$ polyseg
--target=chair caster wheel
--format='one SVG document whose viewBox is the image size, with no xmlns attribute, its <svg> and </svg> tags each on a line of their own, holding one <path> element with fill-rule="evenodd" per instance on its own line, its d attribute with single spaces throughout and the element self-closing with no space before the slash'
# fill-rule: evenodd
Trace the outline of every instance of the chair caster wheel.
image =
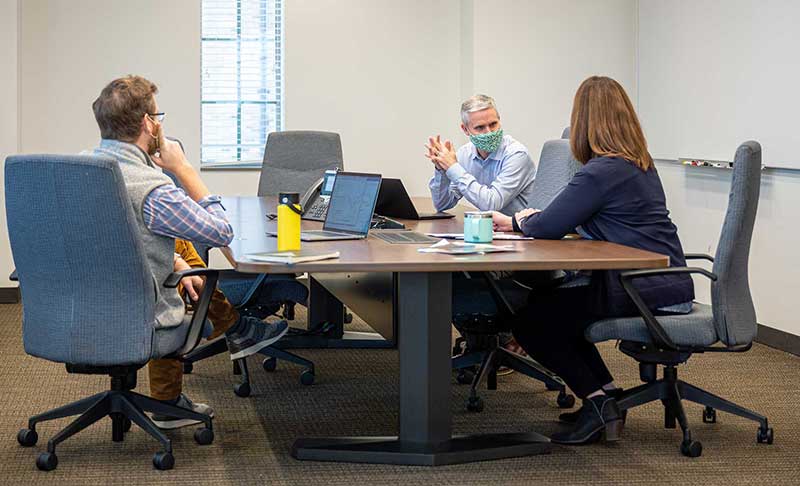
<svg viewBox="0 0 800 486">
<path fill-rule="evenodd" d="M 242 398 L 250 396 L 251 392 L 251 388 L 249 383 L 240 383 L 234 386 L 234 392 L 237 396 Z"/>
<path fill-rule="evenodd" d="M 50 471 L 55 470 L 58 464 L 58 460 L 56 454 L 48 452 L 43 452 L 37 457 L 36 464 L 37 468 L 42 471 Z"/>
<path fill-rule="evenodd" d="M 773 444 L 774 438 L 774 433 L 772 427 L 764 429 L 759 428 L 757 435 L 757 442 L 760 443 Z"/>
<path fill-rule="evenodd" d="M 208 445 L 212 443 L 214 439 L 214 433 L 212 429 L 205 427 L 198 429 L 194 432 L 194 439 L 197 444 L 202 445 Z"/>
<path fill-rule="evenodd" d="M 34 430 L 25 428 L 19 431 L 17 435 L 17 440 L 20 445 L 24 447 L 32 447 L 37 443 L 38 439 L 38 433 Z"/>
<path fill-rule="evenodd" d="M 346 324 L 351 324 L 353 320 L 353 314 L 349 312 L 346 312 L 344 316 L 343 323 Z"/>
<path fill-rule="evenodd" d="M 483 411 L 484 407 L 484 402 L 481 397 L 469 397 L 467 401 L 466 407 L 468 411 L 478 413 Z"/>
<path fill-rule="evenodd" d="M 300 383 L 307 386 L 313 384 L 315 380 L 315 376 L 314 371 L 309 369 L 304 371 L 300 374 Z"/>
<path fill-rule="evenodd" d="M 702 418 L 704 423 L 709 423 L 709 424 L 717 422 L 716 410 L 714 408 L 706 406 L 704 410 Z"/>
<path fill-rule="evenodd" d="M 183 365 L 183 373 L 186 374 L 191 374 L 193 371 L 193 363 L 189 362 L 184 362 Z"/>
<path fill-rule="evenodd" d="M 572 408 L 575 404 L 575 398 L 574 396 L 563 391 L 561 391 L 557 397 L 557 404 L 559 408 Z"/>
<path fill-rule="evenodd" d="M 264 371 L 271 372 L 276 370 L 277 364 L 277 359 L 275 358 L 267 358 L 263 360 L 262 365 Z"/>
<path fill-rule="evenodd" d="M 156 469 L 161 470 L 171 470 L 174 466 L 174 456 L 169 452 L 159 452 L 154 455 L 153 460 L 153 464 Z"/>
<path fill-rule="evenodd" d="M 127 417 L 124 419 L 123 426 L 123 431 L 126 433 L 130 431 L 132 427 L 132 421 L 128 418 Z"/>
<path fill-rule="evenodd" d="M 681 444 L 680 450 L 683 455 L 689 457 L 693 458 L 700 457 L 702 453 L 702 444 L 698 441 L 690 440 L 688 441 L 684 440 Z"/>
<path fill-rule="evenodd" d="M 456 380 L 458 384 L 465 385 L 471 384 L 474 378 L 474 373 L 469 370 L 459 370 L 456 376 Z"/>
</svg>

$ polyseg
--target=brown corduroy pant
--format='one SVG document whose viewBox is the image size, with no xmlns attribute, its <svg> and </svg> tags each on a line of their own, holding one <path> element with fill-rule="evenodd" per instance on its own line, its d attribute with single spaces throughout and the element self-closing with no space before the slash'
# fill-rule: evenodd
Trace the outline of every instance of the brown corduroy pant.
<svg viewBox="0 0 800 486">
<path fill-rule="evenodd" d="M 182 390 L 183 365 L 178 359 L 155 359 L 148 363 L 150 390 L 151 397 L 158 400 L 172 400 L 178 398 Z M 213 339 L 219 336 L 232 326 L 239 318 L 238 312 L 220 290 L 216 289 L 212 296 L 207 315 L 213 326 L 213 332 L 208 339 Z M 183 240 L 176 239 L 175 250 L 191 267 L 196 268 L 206 266 L 191 243 Z M 184 292 L 180 286 L 178 292 Z"/>
</svg>

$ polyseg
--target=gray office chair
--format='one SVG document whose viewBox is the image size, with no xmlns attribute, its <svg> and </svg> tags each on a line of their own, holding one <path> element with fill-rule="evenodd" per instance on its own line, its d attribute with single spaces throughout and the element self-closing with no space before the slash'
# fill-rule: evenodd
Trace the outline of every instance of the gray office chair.
<svg viewBox="0 0 800 486">
<path fill-rule="evenodd" d="M 491 274 L 479 274 L 455 275 L 453 281 L 453 300 L 454 324 L 462 335 L 456 342 L 451 368 L 459 371 L 456 378 L 459 383 L 472 382 L 466 406 L 469 411 L 480 412 L 484 407 L 483 400 L 477 395 L 477 389 L 486 377 L 488 390 L 496 390 L 496 369 L 501 366 L 508 366 L 516 371 L 543 382 L 549 390 L 558 391 L 557 404 L 562 408 L 571 408 L 575 401 L 574 396 L 567 394 L 565 384 L 551 372 L 532 360 L 522 358 L 500 346 L 498 334 L 510 331 L 515 313 L 526 304 L 530 288 L 517 280 L 508 278 L 496 279 Z M 546 142 L 541 151 L 530 207 L 544 209 L 566 186 L 580 167 L 579 163 L 572 157 L 568 140 L 559 139 Z M 545 285 L 553 285 L 563 277 L 563 272 L 538 272 L 532 275 L 527 272 L 528 276 Z M 479 364 L 477 374 L 470 371 Z"/>
<path fill-rule="evenodd" d="M 258 190 L 258 196 L 277 196 L 279 192 L 297 192 L 302 195 L 314 182 L 323 177 L 325 170 L 334 169 L 343 169 L 343 162 L 341 141 L 338 133 L 315 131 L 284 131 L 270 133 L 267 139 Z"/>
<path fill-rule="evenodd" d="M 65 364 L 68 373 L 107 374 L 112 379 L 109 390 L 31 417 L 26 428 L 19 432 L 17 439 L 22 446 L 31 447 L 39 441 L 36 426 L 40 422 L 76 415 L 80 416 L 49 440 L 46 451 L 38 456 L 36 464 L 41 471 L 57 468 L 56 445 L 107 416 L 112 419 L 112 441 L 121 442 L 133 422 L 161 443 L 164 449 L 152 458 L 156 469 L 171 469 L 174 464 L 171 441 L 143 412 L 149 412 L 201 421 L 205 425 L 193 435 L 198 445 L 210 444 L 214 438 L 210 417 L 152 399 L 134 392 L 137 371 L 151 359 L 177 357 L 191 350 L 199 340 L 210 298 L 216 283 L 217 273 L 207 269 L 169 275 L 164 282 L 158 282 L 148 264 L 119 166 L 113 160 L 91 156 L 30 155 L 8 157 L 5 167 L 5 190 L 8 231 L 21 292 L 23 311 L 23 340 L 26 354 Z M 177 326 L 160 327 L 156 319 L 156 295 L 161 292 L 174 292 L 181 275 L 206 275 L 206 285 L 193 314 Z M 57 292 L 53 290 L 53 282 L 62 282 Z"/>
<path fill-rule="evenodd" d="M 640 312 L 641 317 L 608 319 L 594 323 L 586 331 L 586 338 L 593 342 L 620 340 L 619 350 L 639 361 L 640 377 L 644 384 L 627 392 L 619 402 L 620 409 L 625 410 L 660 399 L 665 407 L 665 428 L 675 428 L 676 419 L 684 433 L 680 449 L 685 456 L 696 457 L 702 454 L 702 443 L 693 439 L 682 404 L 683 399 L 704 405 L 703 422 L 716 423 L 716 409 L 759 422 L 757 437 L 759 443 L 772 443 L 774 434 L 765 417 L 678 379 L 676 367 L 696 353 L 711 352 L 743 352 L 749 350 L 757 333 L 757 322 L 748 282 L 748 268 L 749 250 L 758 203 L 761 173 L 761 147 L 757 142 L 751 141 L 741 145 L 735 155 L 728 206 L 715 256 L 686 254 L 687 259 L 706 259 L 713 262 L 712 273 L 700 268 L 684 267 L 624 272 L 620 277 L 624 288 Z M 636 279 L 651 276 L 677 273 L 699 274 L 711 279 L 711 305 L 695 303 L 690 314 L 653 317 L 633 285 Z M 664 366 L 663 379 L 657 379 L 656 373 L 659 365 Z"/>
<path fill-rule="evenodd" d="M 284 131 L 270 133 L 267 139 L 258 190 L 258 196 L 277 196 L 279 192 L 297 192 L 302 194 L 329 169 L 343 168 L 341 141 L 337 133 L 313 131 Z M 275 313 L 283 306 L 283 318 L 294 320 L 294 304 L 306 305 L 309 290 L 291 275 L 261 275 L 245 274 L 233 271 L 223 271 L 220 275 L 220 288 L 241 314 L 263 318 Z M 294 353 L 284 350 L 277 345 L 262 349 L 259 353 L 267 357 L 261 362 L 264 371 L 275 371 L 278 360 L 292 362 L 305 368 L 300 375 L 300 383 L 311 386 L 315 380 L 315 368 L 313 362 Z M 221 337 L 201 347 L 184 357 L 184 372 L 191 373 L 195 362 L 228 351 L 224 337 Z M 252 392 L 247 360 L 243 358 L 234 362 L 234 373 L 241 376 L 241 381 L 234 386 L 234 393 L 240 397 L 248 397 Z"/>
<path fill-rule="evenodd" d="M 569 139 L 570 137 L 570 127 L 568 126 L 563 129 L 561 137 L 563 139 Z"/>
</svg>

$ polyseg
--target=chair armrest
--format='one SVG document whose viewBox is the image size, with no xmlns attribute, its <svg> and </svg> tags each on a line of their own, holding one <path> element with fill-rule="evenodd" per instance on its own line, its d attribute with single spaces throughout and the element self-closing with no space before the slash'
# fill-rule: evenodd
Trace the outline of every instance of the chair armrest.
<svg viewBox="0 0 800 486">
<path fill-rule="evenodd" d="M 711 262 L 714 262 L 714 257 L 711 256 L 711 255 L 699 253 L 688 253 L 684 255 L 684 256 L 686 260 L 695 259 L 702 259 L 707 260 Z"/>
<path fill-rule="evenodd" d="M 18 275 L 16 269 L 14 269 L 10 275 L 9 278 L 11 281 L 17 281 L 19 280 Z"/>
<path fill-rule="evenodd" d="M 218 278 L 219 270 L 207 268 L 192 268 L 179 272 L 173 272 L 167 277 L 163 283 L 163 286 L 169 288 L 176 288 L 179 284 L 182 278 L 190 276 L 208 276 L 214 273 Z"/>
<path fill-rule="evenodd" d="M 163 285 L 168 288 L 175 288 L 183 277 L 199 275 L 200 276 L 205 276 L 206 280 L 197 302 L 194 306 L 194 312 L 189 327 L 186 340 L 183 347 L 172 354 L 176 357 L 179 357 L 189 353 L 198 345 L 202 337 L 202 332 L 213 293 L 216 289 L 219 274 L 219 270 L 206 268 L 194 268 L 179 272 L 174 272 L 168 276 Z"/>
<path fill-rule="evenodd" d="M 630 271 L 621 273 L 619 277 L 623 288 L 631 299 L 642 317 L 655 345 L 662 349 L 677 351 L 681 350 L 671 339 L 650 310 L 646 305 L 637 290 L 633 285 L 632 281 L 638 278 L 675 274 L 701 274 L 707 277 L 713 281 L 717 281 L 717 276 L 711 272 L 701 268 L 691 267 L 673 267 L 663 269 L 641 270 Z"/>
</svg>

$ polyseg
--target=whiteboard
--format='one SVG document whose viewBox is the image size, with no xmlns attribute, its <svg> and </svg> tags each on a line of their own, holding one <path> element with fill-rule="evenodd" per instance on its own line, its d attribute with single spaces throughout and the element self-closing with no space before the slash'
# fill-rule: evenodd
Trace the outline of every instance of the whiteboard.
<svg viewBox="0 0 800 486">
<path fill-rule="evenodd" d="M 800 169 L 800 0 L 639 0 L 638 33 L 638 107 L 641 120 L 653 157 L 664 159 L 692 158 L 731 161 L 739 143 L 752 139 L 762 144 L 762 163 L 767 166 Z"/>
</svg>

